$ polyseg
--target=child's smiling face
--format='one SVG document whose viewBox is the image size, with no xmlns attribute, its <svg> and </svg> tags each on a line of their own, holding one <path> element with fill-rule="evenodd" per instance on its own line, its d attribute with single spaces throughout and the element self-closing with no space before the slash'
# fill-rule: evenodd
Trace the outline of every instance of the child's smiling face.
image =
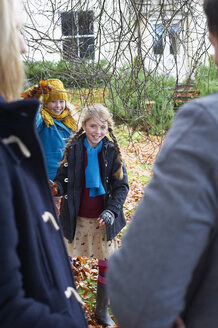
<svg viewBox="0 0 218 328">
<path fill-rule="evenodd" d="M 96 116 L 91 118 L 84 123 L 82 123 L 82 126 L 84 130 L 86 133 L 87 140 L 89 145 L 94 148 L 96 148 L 98 144 L 99 144 L 106 134 L 108 130 L 108 125 L 107 121 L 104 121 L 99 118 L 99 117 Z"/>
<path fill-rule="evenodd" d="M 59 115 L 64 111 L 66 104 L 65 105 L 65 100 L 59 99 L 61 100 L 56 100 L 48 102 L 47 105 L 48 109 L 54 113 L 54 114 Z"/>
</svg>

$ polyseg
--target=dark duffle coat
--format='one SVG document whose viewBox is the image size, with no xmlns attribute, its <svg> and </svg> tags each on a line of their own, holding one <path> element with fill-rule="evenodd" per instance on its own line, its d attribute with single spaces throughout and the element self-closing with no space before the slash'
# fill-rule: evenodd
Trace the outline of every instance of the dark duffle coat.
<svg viewBox="0 0 218 328">
<path fill-rule="evenodd" d="M 74 237 L 76 226 L 76 219 L 78 215 L 82 190 L 84 183 L 84 155 L 83 142 L 86 135 L 84 134 L 77 139 L 68 149 L 68 162 L 58 168 L 57 174 L 54 181 L 59 187 L 59 195 L 65 195 L 64 203 L 60 218 L 63 229 L 64 235 L 71 243 Z M 113 143 L 105 136 L 103 139 L 102 153 L 100 166 L 101 178 L 106 193 L 104 196 L 104 208 L 113 211 L 116 217 L 112 226 L 106 226 L 107 234 L 107 240 L 111 240 L 119 233 L 126 223 L 123 211 L 123 205 L 129 190 L 127 173 L 124 163 L 123 166 L 123 179 L 119 180 L 113 177 L 113 175 L 117 170 L 121 164 L 117 161 L 117 153 Z"/>
<path fill-rule="evenodd" d="M 24 100 L 12 103 L 7 103 L 0 97 L 0 238 L 0 328 L 7 328 L 50 328 L 82 328 L 87 326 L 82 309 L 75 297 L 75 285 L 60 229 L 57 221 L 53 201 L 48 183 L 48 178 L 42 151 L 35 128 L 35 115 L 39 105 L 38 100 Z"/>
</svg>

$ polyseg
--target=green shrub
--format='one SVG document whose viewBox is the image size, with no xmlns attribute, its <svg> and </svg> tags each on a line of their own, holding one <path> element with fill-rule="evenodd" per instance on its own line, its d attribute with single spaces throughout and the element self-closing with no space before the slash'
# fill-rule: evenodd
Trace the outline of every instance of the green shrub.
<svg viewBox="0 0 218 328">
<path fill-rule="evenodd" d="M 106 103 L 113 113 L 115 118 L 118 122 L 123 121 L 130 124 L 134 128 L 139 128 L 144 130 L 153 135 L 162 135 L 167 130 L 168 130 L 172 122 L 174 115 L 174 105 L 172 99 L 176 83 L 174 77 L 166 78 L 165 76 L 147 72 L 141 69 L 137 71 L 128 67 L 122 67 L 117 75 L 112 78 L 109 87 L 109 95 L 106 101 Z"/>
<path fill-rule="evenodd" d="M 80 61 L 72 63 L 62 60 L 58 62 L 44 61 L 26 61 L 25 65 L 27 80 L 27 87 L 38 83 L 41 79 L 56 78 L 60 79 L 64 84 L 66 88 L 91 88 L 102 87 L 107 83 L 110 78 L 110 74 L 109 70 L 107 66 L 107 62 L 102 60 L 101 62 L 97 63 L 92 62 Z"/>
<path fill-rule="evenodd" d="M 202 64 L 203 65 L 200 65 L 196 71 L 195 76 L 195 81 L 196 85 L 200 92 L 200 96 L 204 96 L 215 92 L 218 92 L 218 69 L 215 64 L 213 59 L 210 55 L 209 59 L 209 63 L 207 66 Z"/>
</svg>

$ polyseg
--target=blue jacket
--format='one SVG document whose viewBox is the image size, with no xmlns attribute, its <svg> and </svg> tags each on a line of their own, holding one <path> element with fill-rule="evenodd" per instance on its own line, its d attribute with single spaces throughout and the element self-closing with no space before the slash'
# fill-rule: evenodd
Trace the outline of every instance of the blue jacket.
<svg viewBox="0 0 218 328">
<path fill-rule="evenodd" d="M 68 139 L 71 135 L 72 131 L 60 121 L 53 118 L 54 120 L 54 125 L 47 127 L 43 120 L 39 110 L 36 117 L 36 125 L 38 132 L 44 151 L 46 162 L 49 178 L 51 180 L 53 180 L 56 174 L 57 168 L 59 167 L 59 163 L 62 159 L 64 150 Z"/>
<path fill-rule="evenodd" d="M 73 276 L 55 212 L 53 201 L 48 183 L 48 179 L 46 167 L 38 137 L 35 128 L 35 115 L 39 105 L 38 100 L 24 100 L 12 103 L 7 103 L 0 96 L 0 225 L 0 328 L 15 328 L 78 328 L 87 327 L 81 306 L 75 298 L 75 286 Z"/>
<path fill-rule="evenodd" d="M 63 228 L 64 235 L 71 243 L 74 237 L 76 225 L 76 219 L 78 215 L 82 190 L 84 179 L 84 161 L 83 157 L 84 153 L 83 148 L 83 142 L 86 134 L 84 134 L 69 147 L 68 160 L 67 165 L 59 167 L 56 178 L 54 180 L 59 186 L 60 195 L 65 195 L 64 205 L 60 216 L 60 220 Z M 129 190 L 127 173 L 126 170 L 125 165 L 123 165 L 123 180 L 114 179 L 113 175 L 118 169 L 120 164 L 117 161 L 117 153 L 113 143 L 106 137 L 104 137 L 103 142 L 101 164 L 100 162 L 101 172 L 101 179 L 106 193 L 104 196 L 104 208 L 113 211 L 116 217 L 112 226 L 106 226 L 107 232 L 107 239 L 111 240 L 119 233 L 126 223 L 123 212 L 123 205 Z"/>
</svg>

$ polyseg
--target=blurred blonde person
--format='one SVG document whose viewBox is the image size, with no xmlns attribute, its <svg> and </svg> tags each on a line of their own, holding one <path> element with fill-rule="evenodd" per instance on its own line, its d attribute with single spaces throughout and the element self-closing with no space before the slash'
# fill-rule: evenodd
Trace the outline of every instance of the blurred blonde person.
<svg viewBox="0 0 218 328">
<path fill-rule="evenodd" d="M 33 99 L 16 101 L 20 96 L 24 75 L 23 65 L 20 58 L 20 53 L 25 53 L 26 48 L 25 43 L 20 33 L 22 26 L 22 12 L 19 0 L 0 0 L 0 7 L 0 112 L 0 232 L 0 328 L 14 327 L 19 328 L 29 327 L 40 328 L 88 328 L 80 303 L 81 301 L 76 291 L 72 272 L 57 219 L 48 181 L 47 172 L 45 168 L 44 159 L 35 126 L 35 116 L 39 106 L 39 100 Z"/>
</svg>

